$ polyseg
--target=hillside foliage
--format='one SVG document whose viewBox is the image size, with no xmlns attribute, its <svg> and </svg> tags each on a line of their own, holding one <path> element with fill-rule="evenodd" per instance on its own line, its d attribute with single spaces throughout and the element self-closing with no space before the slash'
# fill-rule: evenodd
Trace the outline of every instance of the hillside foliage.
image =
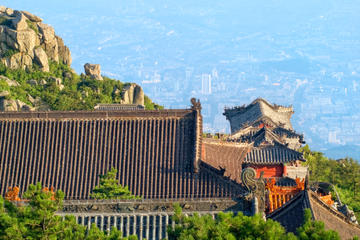
<svg viewBox="0 0 360 240">
<path fill-rule="evenodd" d="M 7 91 L 11 94 L 5 98 L 19 100 L 33 107 L 34 105 L 29 96 L 34 99 L 39 98 L 50 107 L 51 110 L 92 110 L 97 103 L 120 103 L 121 97 L 113 92 L 115 88 L 121 92 L 124 86 L 130 83 L 123 83 L 117 80 L 104 77 L 103 81 L 94 80 L 83 74 L 77 75 L 68 65 L 50 62 L 50 72 L 44 72 L 40 71 L 37 65 L 33 65 L 33 69 L 29 70 L 15 69 L 10 69 L 0 63 L 0 74 L 18 82 L 19 86 L 9 86 L 5 80 L 0 80 L 0 92 Z M 145 108 L 150 110 L 163 108 L 152 102 L 151 99 L 145 96 Z M 61 89 L 55 78 L 61 79 L 61 83 L 64 87 Z M 31 81 L 36 84 L 30 84 Z"/>
<path fill-rule="evenodd" d="M 336 189 L 339 194 L 342 203 L 347 204 L 354 212 L 357 218 L 360 219 L 360 164 L 355 160 L 351 158 L 347 158 L 336 160 L 330 159 L 325 156 L 322 152 L 311 151 L 308 145 L 307 145 L 301 149 L 303 151 L 305 159 L 308 160 L 304 164 L 309 167 L 309 178 L 311 182 L 328 182 L 334 185 Z"/>
</svg>

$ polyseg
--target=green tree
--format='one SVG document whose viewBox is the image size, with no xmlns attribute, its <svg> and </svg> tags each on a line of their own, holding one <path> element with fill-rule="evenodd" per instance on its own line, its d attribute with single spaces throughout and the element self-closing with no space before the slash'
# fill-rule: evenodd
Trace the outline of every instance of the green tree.
<svg viewBox="0 0 360 240">
<path fill-rule="evenodd" d="M 310 209 L 306 209 L 305 212 L 305 221 L 303 225 L 297 229 L 297 232 L 300 240 L 340 240 L 338 233 L 332 230 L 325 230 L 324 225 L 324 223 L 319 221 L 313 221 L 312 219 L 312 215 Z"/>
<path fill-rule="evenodd" d="M 214 220 L 211 215 L 205 215 L 201 216 L 195 213 L 193 216 L 183 216 L 180 205 L 175 205 L 175 213 L 172 219 L 176 222 L 174 230 L 171 226 L 168 226 L 168 233 L 169 239 L 215 239 L 219 240 L 246 239 L 262 239 L 266 240 L 277 239 L 297 239 L 292 233 L 286 233 L 283 227 L 277 222 L 270 220 L 265 221 L 261 216 L 257 215 L 251 217 L 245 216 L 241 213 L 238 213 L 235 217 L 232 212 L 226 213 L 220 212 Z"/>
<path fill-rule="evenodd" d="M 39 183 L 35 185 L 30 185 L 27 191 L 23 195 L 24 199 L 28 199 L 28 203 L 22 210 L 20 216 L 24 222 L 23 222 L 27 229 L 27 237 L 31 238 L 36 239 L 41 235 L 41 239 L 50 239 L 55 238 L 60 233 L 62 229 L 60 228 L 61 218 L 60 216 L 55 215 L 56 211 L 62 207 L 62 202 L 64 197 L 64 193 L 60 190 L 55 192 L 55 200 L 51 200 L 52 193 L 48 191 L 42 191 L 42 185 Z"/>
<path fill-rule="evenodd" d="M 0 239 L 84 239 L 86 231 L 86 228 L 77 224 L 74 217 L 67 216 L 63 221 L 61 216 L 56 215 L 56 213 L 62 206 L 64 194 L 60 191 L 57 191 L 54 196 L 50 191 L 43 191 L 40 183 L 34 185 L 30 185 L 27 191 L 22 196 L 28 201 L 22 205 L 18 206 L 10 202 L 0 198 Z"/>
<path fill-rule="evenodd" d="M 22 226 L 21 228 L 18 222 L 17 215 L 18 212 L 16 207 L 10 203 L 6 201 L 0 196 L 0 239 L 22 239 L 22 234 L 26 231 Z"/>
<path fill-rule="evenodd" d="M 307 161 L 303 164 L 309 167 L 309 176 L 311 182 L 327 182 L 332 183 L 335 187 L 340 196 L 342 203 L 347 204 L 349 208 L 353 210 L 355 214 L 358 219 L 360 218 L 360 164 L 352 158 L 346 158 L 338 160 L 328 159 L 323 153 L 319 152 L 311 151 L 308 145 L 305 145 L 301 150 L 304 154 L 304 156 Z M 332 195 L 335 197 L 335 194 Z"/>
<path fill-rule="evenodd" d="M 81 240 L 90 240 L 94 239 L 99 240 L 135 240 L 138 238 L 134 235 L 124 238 L 123 239 L 121 231 L 113 227 L 110 232 L 102 231 L 93 223 L 88 231 L 85 226 L 78 225 L 74 216 L 65 216 L 64 220 L 61 216 L 56 215 L 56 212 L 62 208 L 64 194 L 60 191 L 55 192 L 55 201 L 51 192 L 47 191 L 43 191 L 41 184 L 39 183 L 36 185 L 30 185 L 28 190 L 24 193 L 23 197 L 28 201 L 23 204 L 16 205 L 11 202 L 4 200 L 0 195 L 0 240 L 15 239 L 42 239 Z"/>
<path fill-rule="evenodd" d="M 100 181 L 99 185 L 94 188 L 92 192 L 91 197 L 95 199 L 135 199 L 139 198 L 139 197 L 132 195 L 130 191 L 127 186 L 123 186 L 119 183 L 117 177 L 116 179 L 117 169 L 113 168 L 111 170 L 104 175 L 100 175 Z"/>
</svg>

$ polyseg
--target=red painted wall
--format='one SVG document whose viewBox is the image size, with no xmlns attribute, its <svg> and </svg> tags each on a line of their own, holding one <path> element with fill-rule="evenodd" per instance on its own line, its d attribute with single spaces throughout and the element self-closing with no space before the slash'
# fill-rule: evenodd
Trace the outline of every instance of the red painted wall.
<svg viewBox="0 0 360 240">
<path fill-rule="evenodd" d="M 284 166 L 282 165 L 255 165 L 250 167 L 254 168 L 256 171 L 256 177 L 259 178 L 260 176 L 261 171 L 264 171 L 264 173 L 263 177 L 265 178 L 278 177 L 282 177 L 284 172 Z"/>
</svg>

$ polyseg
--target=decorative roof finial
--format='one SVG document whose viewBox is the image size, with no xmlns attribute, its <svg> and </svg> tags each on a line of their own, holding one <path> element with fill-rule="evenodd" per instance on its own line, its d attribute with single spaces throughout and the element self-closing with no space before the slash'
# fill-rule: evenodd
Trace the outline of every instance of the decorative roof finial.
<svg viewBox="0 0 360 240">
<path fill-rule="evenodd" d="M 202 108 L 201 105 L 199 98 L 197 101 L 196 98 L 191 98 L 191 104 L 192 104 L 191 108 L 192 110 L 196 110 L 201 111 Z"/>
</svg>

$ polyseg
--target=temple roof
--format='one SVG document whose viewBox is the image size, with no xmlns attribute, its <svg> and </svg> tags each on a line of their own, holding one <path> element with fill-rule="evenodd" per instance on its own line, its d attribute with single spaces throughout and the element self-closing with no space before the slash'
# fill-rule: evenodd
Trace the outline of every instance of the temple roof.
<svg viewBox="0 0 360 240">
<path fill-rule="evenodd" d="M 241 182 L 241 177 L 240 179 L 243 163 L 261 165 L 267 165 L 282 164 L 296 161 L 297 160 L 303 160 L 303 154 L 288 148 L 282 145 L 277 144 L 274 146 L 256 147 L 252 144 L 248 144 L 218 140 L 204 138 L 202 144 L 202 154 L 201 159 L 202 161 L 220 171 L 222 175 L 231 179 L 239 183 Z"/>
<path fill-rule="evenodd" d="M 99 175 L 105 173 L 113 167 L 118 169 L 118 178 L 120 184 L 128 186 L 131 192 L 146 199 L 152 199 L 169 198 L 173 199 L 186 198 L 225 197 L 237 196 L 242 190 L 239 185 L 230 184 L 226 178 L 196 163 L 195 149 L 199 142 L 195 134 L 202 124 L 197 118 L 196 110 L 188 109 L 179 110 L 165 110 L 149 111 L 145 110 L 119 111 L 40 112 L 6 112 L 0 113 L 0 192 L 3 196 L 9 187 L 20 186 L 20 196 L 27 188 L 29 184 L 40 182 L 45 186 L 61 190 L 65 193 L 66 199 L 88 199 L 92 190 L 99 182 Z"/>
<path fill-rule="evenodd" d="M 296 232 L 296 229 L 302 225 L 304 221 L 304 217 L 305 209 L 309 208 L 311 211 L 314 219 L 324 222 L 326 229 L 331 229 L 337 231 L 342 239 L 351 239 L 355 236 L 360 237 L 360 226 L 351 222 L 341 213 L 333 208 L 329 206 L 320 199 L 317 194 L 310 190 L 304 190 L 282 206 L 266 217 L 280 222 L 284 226 L 287 231 L 292 232 Z"/>
<path fill-rule="evenodd" d="M 276 164 L 287 163 L 292 162 L 298 160 L 305 161 L 303 157 L 303 154 L 294 150 L 285 147 L 280 145 L 276 146 L 266 147 L 253 147 L 249 153 L 245 156 L 244 163 L 263 164 Z"/>
<path fill-rule="evenodd" d="M 304 217 L 305 209 L 311 207 L 307 192 L 306 191 L 302 191 L 294 197 L 279 208 L 275 210 L 266 217 L 279 222 L 280 222 L 283 227 L 289 232 L 296 233 L 296 229 L 301 226 L 304 222 Z"/>
<path fill-rule="evenodd" d="M 285 144 L 285 143 L 278 135 L 274 134 L 271 130 L 264 127 L 263 128 L 259 130 L 256 134 L 253 135 L 252 140 L 253 143 L 255 147 L 258 147 L 264 144 L 269 145 L 281 144 Z"/>
<path fill-rule="evenodd" d="M 217 141 L 208 139 L 204 139 L 203 142 L 202 161 L 218 170 L 220 174 L 233 180 L 241 184 L 241 177 L 242 165 L 244 161 L 246 154 L 250 151 L 251 147 L 250 145 L 225 142 L 219 140 Z"/>
<path fill-rule="evenodd" d="M 258 98 L 248 105 L 239 107 L 229 108 L 225 108 L 224 114 L 230 122 L 232 135 L 239 130 L 247 126 L 252 125 L 260 121 L 271 124 L 273 127 L 278 126 L 288 129 L 293 130 L 290 120 L 291 117 L 294 112 L 292 107 L 287 107 L 271 104 L 262 98 Z"/>
</svg>

